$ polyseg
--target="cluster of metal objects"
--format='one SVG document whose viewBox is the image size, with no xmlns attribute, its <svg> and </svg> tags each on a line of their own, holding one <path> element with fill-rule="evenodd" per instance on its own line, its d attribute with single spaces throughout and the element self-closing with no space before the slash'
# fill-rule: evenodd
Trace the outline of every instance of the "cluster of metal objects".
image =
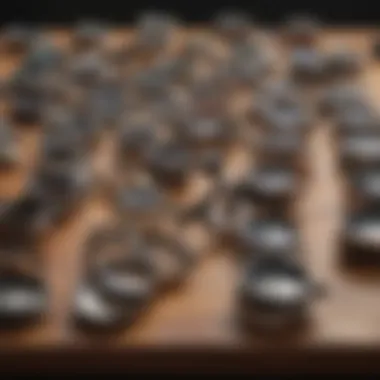
<svg viewBox="0 0 380 380">
<path fill-rule="evenodd" d="M 380 194 L 379 179 L 379 149 L 380 145 L 379 124 L 379 117 L 378 112 L 364 94 L 353 88 L 348 88 L 335 100 L 339 101 L 334 105 L 339 106 L 334 110 L 334 117 L 333 124 L 337 142 L 339 155 L 339 162 L 343 175 L 343 181 L 345 185 L 347 206 L 346 211 L 345 224 L 341 232 L 342 260 L 347 265 L 369 267 L 378 265 L 379 233 L 380 219 L 379 198 Z"/>
<path fill-rule="evenodd" d="M 82 22 L 72 29 L 69 46 L 65 49 L 53 43 L 45 32 L 23 25 L 11 25 L 1 33 L 1 51 L 8 56 L 22 56 L 21 63 L 1 88 L 1 101 L 6 111 L 0 126 L 0 163 L 8 169 L 18 163 L 13 124 L 39 124 L 44 132 L 38 164 L 24 190 L 15 200 L 1 202 L 0 214 L 0 323 L 25 322 L 39 318 L 48 307 L 47 290 L 38 272 L 37 250 L 42 235 L 72 213 L 96 184 L 91 171 L 92 153 L 105 130 L 112 131 L 115 138 L 116 173 L 107 193 L 116 217 L 113 225 L 101 226 L 89 235 L 84 247 L 85 269 L 73 300 L 72 317 L 81 326 L 109 329 L 128 325 L 147 308 L 162 289 L 182 283 L 200 256 L 180 238 L 188 223 L 201 222 L 211 235 L 244 257 L 244 274 L 238 290 L 238 298 L 244 321 L 260 326 L 287 326 L 304 319 L 318 289 L 300 262 L 302 254 L 294 203 L 309 175 L 304 150 L 318 116 L 334 118 L 339 141 L 342 163 L 355 193 L 355 204 L 344 239 L 352 252 L 377 250 L 376 232 L 371 229 L 380 220 L 375 208 L 379 200 L 380 176 L 376 169 L 380 156 L 380 136 L 377 131 L 378 119 L 354 84 L 364 65 L 363 58 L 346 49 L 323 53 L 318 50 L 319 24 L 308 17 L 290 19 L 279 34 L 280 46 L 271 50 L 270 40 L 245 13 L 219 13 L 209 29 L 185 34 L 183 24 L 165 14 L 146 14 L 138 20 L 132 37 L 125 31 L 125 40 L 115 48 L 107 42 L 109 26 L 93 22 Z M 189 207 L 173 200 L 172 193 L 185 188 L 194 173 L 200 173 L 214 183 L 207 195 Z M 226 159 L 236 146 L 242 146 L 252 154 L 252 166 L 236 184 L 226 181 L 224 169 Z M 250 105 L 241 113 L 233 109 L 234 96 L 250 98 Z"/>
</svg>

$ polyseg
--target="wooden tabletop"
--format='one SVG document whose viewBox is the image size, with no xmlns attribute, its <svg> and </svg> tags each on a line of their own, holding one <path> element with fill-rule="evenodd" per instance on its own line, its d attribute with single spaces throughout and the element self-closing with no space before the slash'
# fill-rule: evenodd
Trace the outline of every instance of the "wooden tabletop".
<svg viewBox="0 0 380 380">
<path fill-rule="evenodd" d="M 95 191 L 67 224 L 47 238 L 42 247 L 47 284 L 50 292 L 50 306 L 46 318 L 41 325 L 22 331 L 0 331 L 0 371 L 17 367 L 27 370 L 64 368 L 71 371 L 77 368 L 100 369 L 153 370 L 167 368 L 239 370 L 261 371 L 266 369 L 278 372 L 300 370 L 321 371 L 325 367 L 352 371 L 380 367 L 378 357 L 380 346 L 380 274 L 345 270 L 338 263 L 338 236 L 344 213 L 344 195 L 341 176 L 337 168 L 337 158 L 333 148 L 333 137 L 328 124 L 317 124 L 308 139 L 307 157 L 310 173 L 297 205 L 298 224 L 301 232 L 303 246 L 302 259 L 311 274 L 326 287 L 326 295 L 312 305 L 310 327 L 294 336 L 267 338 L 248 333 L 239 327 L 235 310 L 235 290 L 239 274 L 239 266 L 233 252 L 207 252 L 192 275 L 182 287 L 159 298 L 135 325 L 112 336 L 89 336 L 75 329 L 70 319 L 70 306 L 77 281 L 80 277 L 83 242 L 91 228 L 108 216 L 101 198 Z M 26 174 L 33 164 L 40 133 L 36 127 L 24 127 L 18 131 L 23 152 L 21 165 L 17 173 L 3 174 L 0 183 L 1 195 L 11 196 L 21 189 Z M 345 42 L 368 57 L 372 31 L 338 29 L 326 32 L 321 45 L 327 48 Z M 380 107 L 380 63 L 369 62 L 360 80 L 373 101 Z M 93 158 L 97 173 L 106 173 L 113 142 L 111 137 L 106 134 Z M 6 57 L 0 60 L 1 71 L 5 78 L 15 65 Z M 236 149 L 231 155 L 231 172 L 235 173 L 241 162 Z"/>
</svg>

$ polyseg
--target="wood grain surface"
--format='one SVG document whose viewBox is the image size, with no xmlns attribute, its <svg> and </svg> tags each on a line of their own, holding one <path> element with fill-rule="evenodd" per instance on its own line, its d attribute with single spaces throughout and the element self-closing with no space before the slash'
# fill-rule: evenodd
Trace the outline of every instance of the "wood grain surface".
<svg viewBox="0 0 380 380">
<path fill-rule="evenodd" d="M 362 369 L 379 367 L 377 356 L 380 346 L 380 273 L 348 271 L 340 266 L 338 259 L 339 248 L 338 237 L 344 214 L 344 194 L 341 176 L 337 168 L 337 158 L 333 148 L 333 139 L 330 126 L 319 122 L 307 139 L 307 159 L 310 170 L 306 185 L 302 190 L 297 207 L 297 219 L 303 242 L 302 259 L 314 278 L 325 286 L 326 294 L 312 305 L 310 326 L 295 336 L 264 338 L 243 331 L 238 325 L 235 309 L 235 292 L 240 268 L 233 252 L 213 251 L 207 252 L 192 275 L 182 287 L 163 295 L 134 326 L 113 336 L 100 337 L 89 336 L 75 329 L 70 319 L 70 308 L 74 290 L 81 273 L 83 240 L 94 226 L 107 218 L 108 214 L 99 192 L 95 191 L 69 222 L 46 239 L 42 245 L 43 269 L 50 293 L 50 307 L 45 319 L 41 325 L 21 331 L 0 331 L 0 371 L 16 366 L 20 369 L 54 369 L 58 366 L 71 370 L 78 368 L 97 369 L 125 369 L 130 370 L 164 368 L 254 370 L 260 371 L 267 369 L 277 372 L 300 370 L 321 371 L 325 368 L 355 371 Z M 14 196 L 20 190 L 36 156 L 40 133 L 37 127 L 25 127 L 18 130 L 23 158 L 16 173 L 1 174 L 0 187 L 1 196 Z M 327 49 L 338 44 L 347 44 L 368 57 L 374 31 L 339 29 L 324 32 L 321 45 Z M 369 62 L 360 80 L 372 100 L 380 107 L 380 63 Z M 94 155 L 94 168 L 100 177 L 111 164 L 112 138 L 109 134 L 104 136 Z M 231 153 L 229 171 L 234 175 L 239 174 L 244 161 L 244 151 L 237 149 Z M 16 64 L 5 57 L 0 60 L 0 69 L 4 79 Z M 57 33 L 57 40 L 64 45 L 66 39 L 65 34 Z M 195 181 L 190 194 L 198 191 L 199 182 Z M 276 42 L 275 35 L 269 34 L 269 41 Z M 121 33 L 115 33 L 115 41 Z"/>
</svg>

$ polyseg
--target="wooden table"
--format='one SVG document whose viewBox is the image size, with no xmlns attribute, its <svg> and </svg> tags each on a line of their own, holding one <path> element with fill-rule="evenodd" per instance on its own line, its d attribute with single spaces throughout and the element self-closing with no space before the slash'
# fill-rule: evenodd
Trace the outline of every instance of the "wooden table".
<svg viewBox="0 0 380 380">
<path fill-rule="evenodd" d="M 236 322 L 234 303 L 236 285 L 239 273 L 233 254 L 210 251 L 186 284 L 176 291 L 163 295 L 137 324 L 115 336 L 93 337 L 77 331 L 70 322 L 70 305 L 75 285 L 80 275 L 82 244 L 90 228 L 105 217 L 104 208 L 98 195 L 94 194 L 69 222 L 46 240 L 42 248 L 50 294 L 50 309 L 45 321 L 40 326 L 24 331 L 0 332 L 0 372 L 10 369 L 31 370 L 53 370 L 58 367 L 69 372 L 78 368 L 92 370 L 130 370 L 181 369 L 270 371 L 282 373 L 286 371 L 309 370 L 320 372 L 327 368 L 342 371 L 380 369 L 379 353 L 380 345 L 380 273 L 347 272 L 338 263 L 338 234 L 342 220 L 344 205 L 342 181 L 337 169 L 337 161 L 332 146 L 332 134 L 329 126 L 322 124 L 316 126 L 309 139 L 308 158 L 311 174 L 299 200 L 297 210 L 303 245 L 302 259 L 315 278 L 327 286 L 327 295 L 312 306 L 312 320 L 309 328 L 296 336 L 284 338 L 263 338 L 252 336 L 241 330 Z M 2 194 L 11 195 L 21 188 L 25 175 L 31 167 L 39 138 L 38 128 L 24 128 L 19 130 L 23 154 L 22 163 L 17 173 L 3 175 L 0 184 Z M 340 29 L 326 32 L 322 42 L 323 47 L 344 41 L 368 55 L 372 31 Z M 361 79 L 373 101 L 380 103 L 380 64 L 370 62 Z M 111 151 L 112 140 L 106 136 L 93 160 L 99 173 L 109 165 L 107 152 Z M 0 67 L 4 76 L 13 68 L 13 63 L 4 58 L 0 62 Z"/>
</svg>

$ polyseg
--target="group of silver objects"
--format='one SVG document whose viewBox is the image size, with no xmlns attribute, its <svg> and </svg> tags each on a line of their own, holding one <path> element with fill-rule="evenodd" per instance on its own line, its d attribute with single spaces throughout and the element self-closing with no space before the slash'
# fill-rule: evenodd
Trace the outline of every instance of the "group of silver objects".
<svg viewBox="0 0 380 380">
<path fill-rule="evenodd" d="M 310 17 L 293 17 L 276 33 L 264 32 L 253 23 L 247 13 L 222 11 L 208 27 L 185 33 L 186 27 L 169 15 L 157 12 L 143 14 L 132 30 L 123 31 L 118 46 L 109 42 L 109 25 L 85 20 L 71 29 L 69 44 L 55 43 L 44 30 L 23 24 L 4 27 L 0 39 L 1 56 L 21 62 L 10 77 L 1 82 L 0 162 L 2 170 L 14 170 L 19 158 L 14 131 L 21 125 L 42 128 L 42 144 L 38 160 L 23 191 L 14 199 L 0 202 L 0 324 L 6 326 L 36 322 L 49 308 L 48 290 L 41 276 L 38 249 L 41 238 L 77 210 L 84 198 L 99 184 L 91 171 L 91 158 L 104 133 L 114 135 L 115 175 L 106 181 L 106 195 L 116 217 L 112 224 L 101 226 L 89 234 L 84 245 L 84 269 L 71 303 L 72 320 L 82 328 L 111 329 L 129 326 L 165 288 L 181 285 L 202 256 L 184 237 L 189 226 L 199 222 L 214 240 L 242 257 L 244 270 L 237 291 L 239 311 L 244 323 L 261 328 L 295 327 L 305 320 L 310 306 L 320 289 L 302 265 L 302 251 L 294 208 L 295 199 L 309 173 L 304 154 L 305 144 L 318 118 L 328 118 L 334 127 L 342 168 L 354 201 L 343 236 L 345 251 L 350 258 L 378 257 L 380 214 L 376 212 L 380 194 L 380 140 L 378 115 L 360 91 L 358 80 L 368 58 L 345 47 L 326 53 L 319 50 L 320 25 Z M 189 205 L 176 201 L 173 194 L 186 188 L 194 174 L 200 174 L 211 184 L 206 195 Z M 225 163 L 238 146 L 247 151 L 252 165 L 240 179 L 232 182 L 226 179 Z M 377 60 L 380 48 L 375 41 L 372 52 Z"/>
</svg>

